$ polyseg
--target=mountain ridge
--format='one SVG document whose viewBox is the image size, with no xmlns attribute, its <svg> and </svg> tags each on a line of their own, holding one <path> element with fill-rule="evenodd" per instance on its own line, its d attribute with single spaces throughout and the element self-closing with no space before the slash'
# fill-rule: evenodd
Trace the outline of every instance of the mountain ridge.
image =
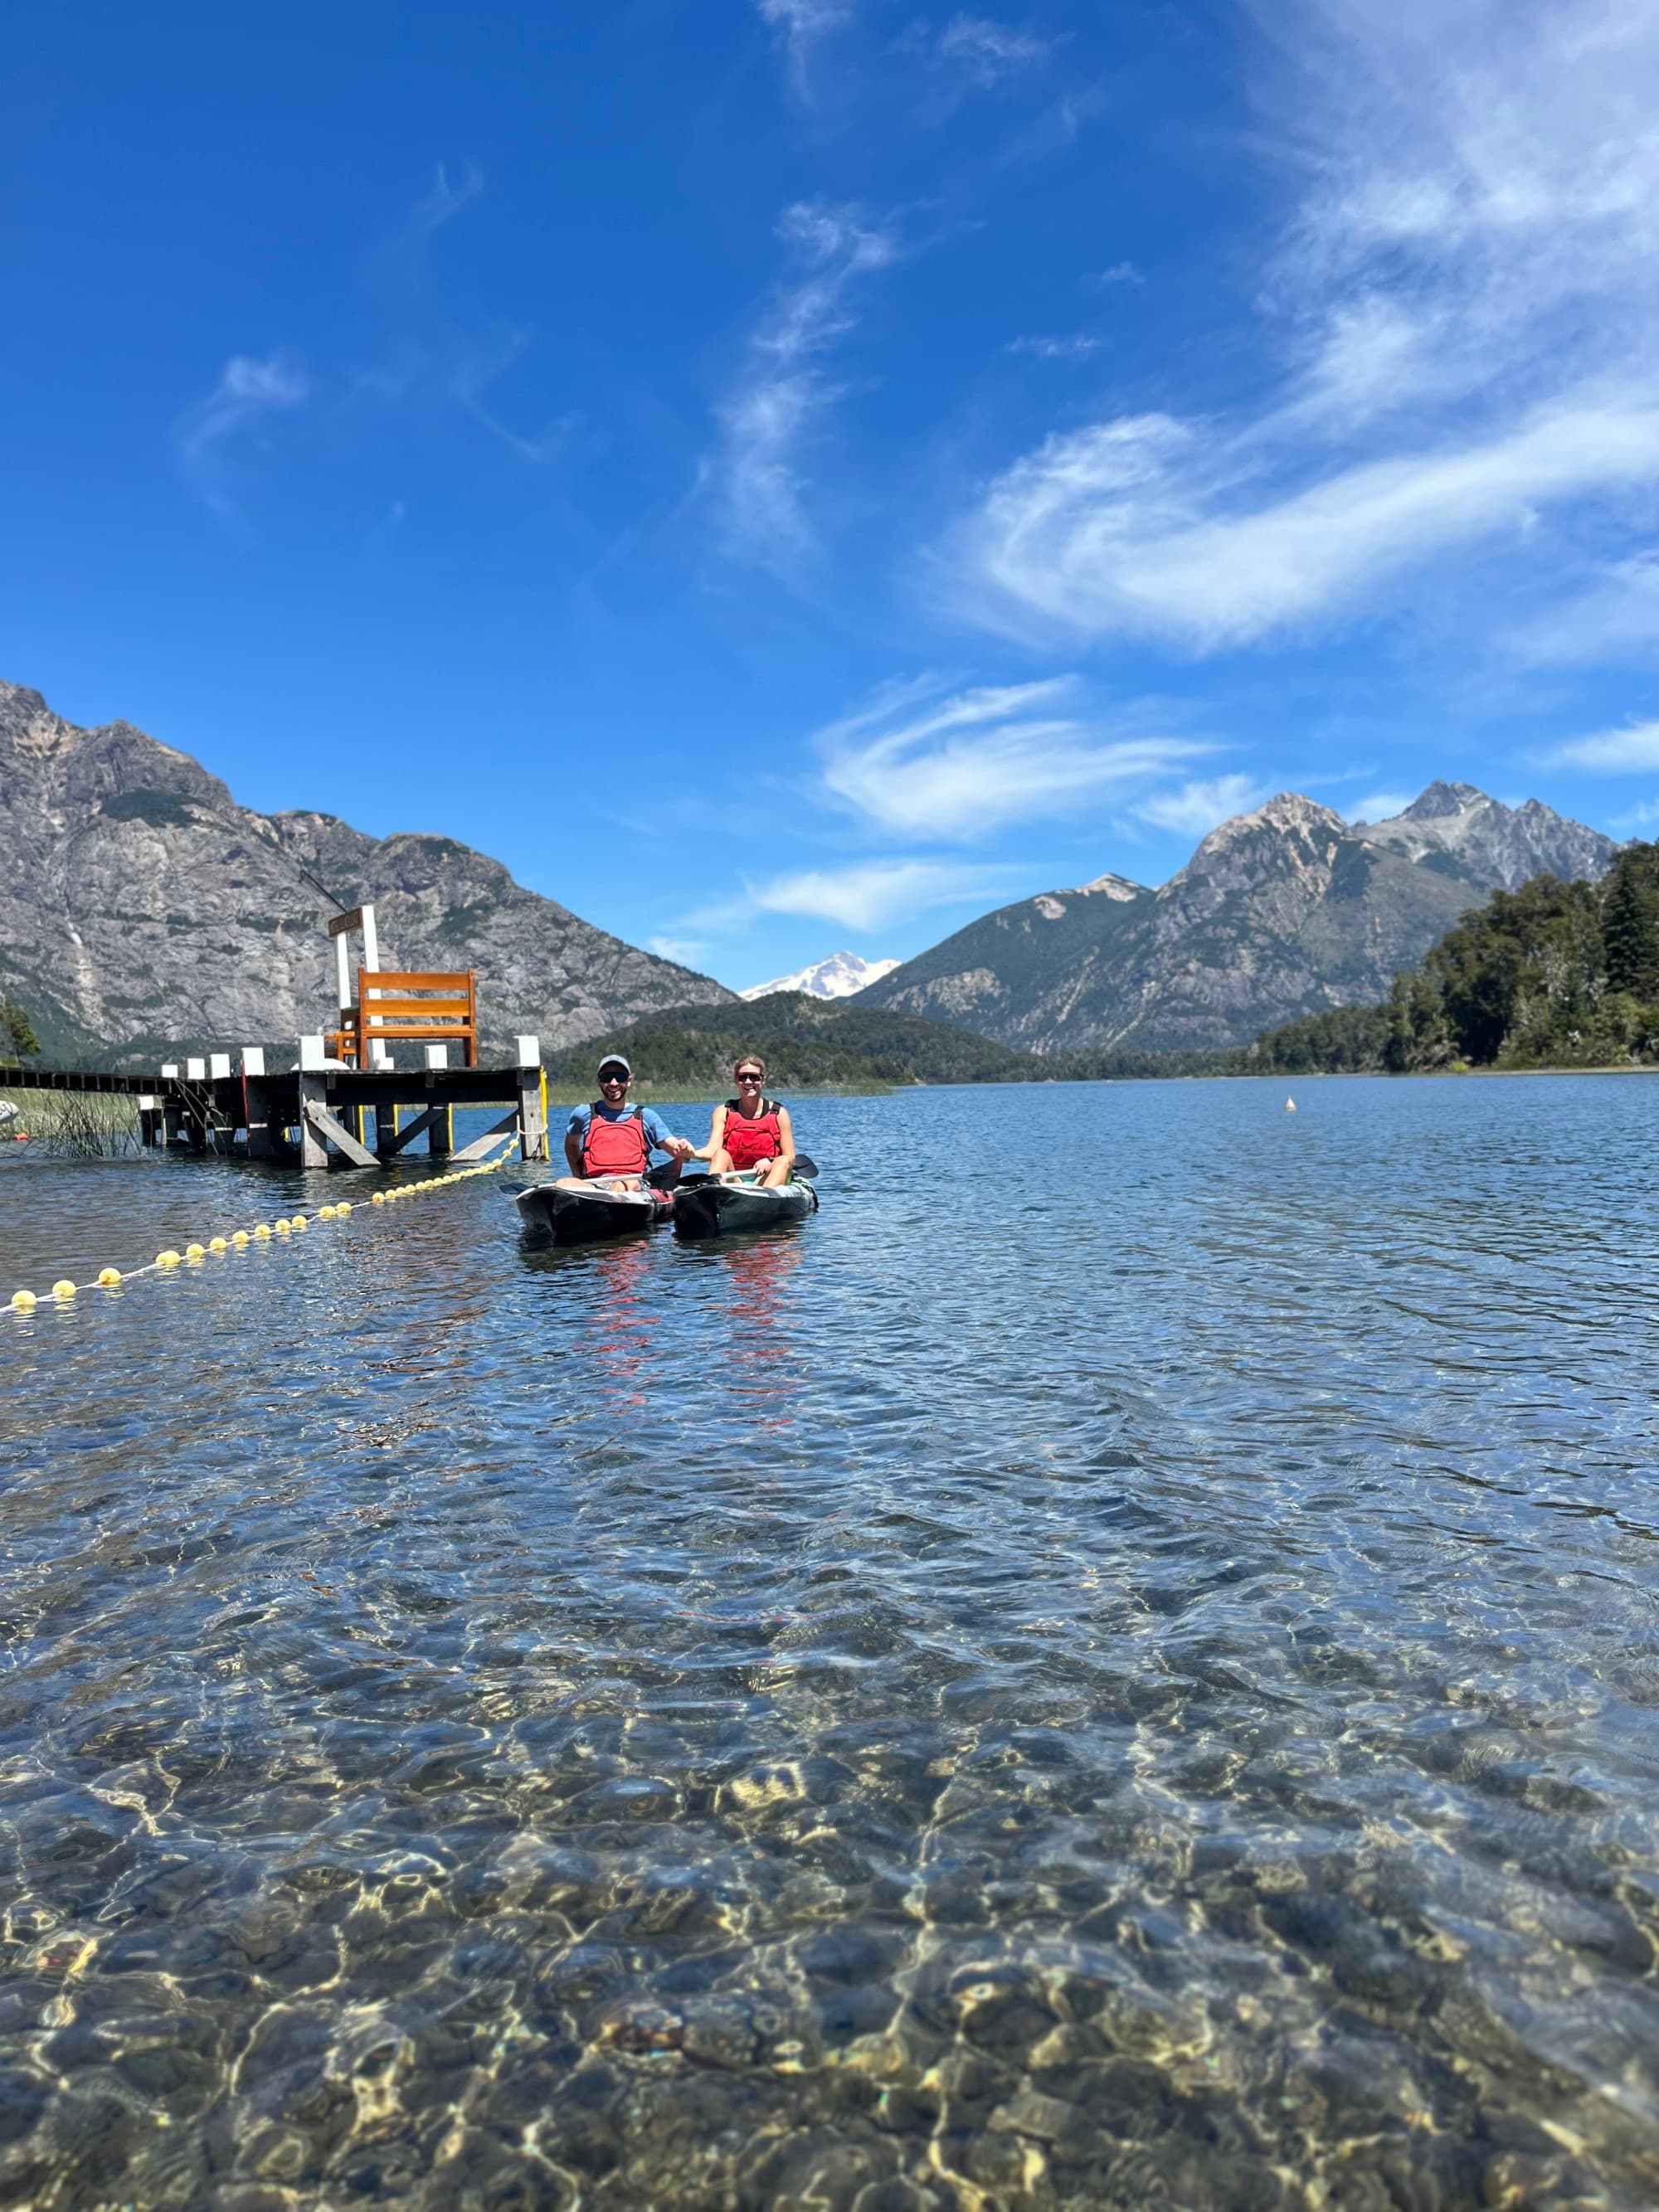
<svg viewBox="0 0 1659 2212">
<path fill-rule="evenodd" d="M 477 969 L 483 1021 L 491 1046 L 528 1030 L 553 1049 L 668 1006 L 731 1003 L 726 987 L 620 940 L 517 883 L 501 864 L 445 836 L 408 831 L 376 840 L 331 814 L 301 809 L 266 816 L 237 804 L 228 787 L 193 758 L 121 720 L 85 729 L 55 714 L 38 690 L 0 682 L 0 831 L 15 863 L 0 885 L 0 988 L 27 1006 L 49 1054 L 152 1058 L 162 1048 L 285 1042 L 327 1024 L 335 1004 L 333 951 L 323 927 L 330 911 L 374 900 L 386 964 L 416 969 Z"/>
<path fill-rule="evenodd" d="M 1085 1050 L 1213 1051 L 1237 1048 L 1274 1024 L 1386 995 L 1395 972 L 1414 964 L 1437 939 L 1518 868 L 1531 875 L 1552 864 L 1604 872 L 1617 848 L 1611 840 L 1533 801 L 1512 810 L 1468 787 L 1432 784 L 1406 814 L 1375 826 L 1352 824 L 1307 795 L 1286 792 L 1212 829 L 1182 869 L 1154 891 L 1114 877 L 1111 892 L 1048 891 L 982 916 L 860 994 L 860 1003 L 957 1023 L 1014 1048 L 1051 1054 Z"/>
</svg>

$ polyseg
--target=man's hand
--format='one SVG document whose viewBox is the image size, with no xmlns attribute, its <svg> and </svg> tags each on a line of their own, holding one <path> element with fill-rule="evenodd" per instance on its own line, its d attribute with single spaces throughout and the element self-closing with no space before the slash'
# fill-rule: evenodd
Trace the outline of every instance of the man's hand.
<svg viewBox="0 0 1659 2212">
<path fill-rule="evenodd" d="M 672 1158 L 683 1164 L 696 1156 L 696 1149 L 688 1139 L 682 1138 L 672 1138 L 665 1148 Z"/>
</svg>

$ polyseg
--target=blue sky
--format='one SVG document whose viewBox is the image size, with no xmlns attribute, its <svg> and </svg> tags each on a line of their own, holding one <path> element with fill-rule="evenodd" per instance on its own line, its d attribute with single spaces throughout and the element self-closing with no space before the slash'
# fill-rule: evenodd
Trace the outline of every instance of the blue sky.
<svg viewBox="0 0 1659 2212">
<path fill-rule="evenodd" d="M 70 4 L 18 17 L 9 46 L 0 428 L 9 515 L 0 580 L 0 670 L 82 722 L 125 716 L 198 756 L 252 805 L 322 807 L 374 832 L 436 829 L 468 840 L 589 919 L 744 986 L 839 947 L 906 956 L 1002 900 L 1113 871 L 1160 882 L 1214 822 L 1284 787 L 1376 816 L 1442 774 L 1633 835 L 1659 824 L 1659 232 L 1658 15 L 1631 0 L 1256 0 L 1256 4 L 922 6 L 920 0 L 611 0 L 603 9 Z"/>
</svg>

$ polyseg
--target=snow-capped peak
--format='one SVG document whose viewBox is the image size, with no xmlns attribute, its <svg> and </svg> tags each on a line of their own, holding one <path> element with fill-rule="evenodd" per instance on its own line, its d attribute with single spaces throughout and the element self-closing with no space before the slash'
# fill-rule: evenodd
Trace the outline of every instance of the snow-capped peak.
<svg viewBox="0 0 1659 2212">
<path fill-rule="evenodd" d="M 822 998 L 836 999 L 851 996 L 896 969 L 900 963 L 893 957 L 871 961 L 848 951 L 839 951 L 795 973 L 742 991 L 738 994 L 743 1000 L 754 1000 L 774 994 L 799 992 Z"/>
</svg>

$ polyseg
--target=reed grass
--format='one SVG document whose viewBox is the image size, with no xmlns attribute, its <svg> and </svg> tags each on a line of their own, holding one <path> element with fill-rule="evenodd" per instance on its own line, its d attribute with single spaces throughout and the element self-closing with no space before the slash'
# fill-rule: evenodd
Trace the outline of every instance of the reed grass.
<svg viewBox="0 0 1659 2212">
<path fill-rule="evenodd" d="M 0 1147 L 21 1152 L 17 1138 L 26 1134 L 30 1147 L 54 1157 L 70 1158 L 136 1158 L 141 1151 L 138 1109 L 136 1097 L 125 1095 L 8 1090 L 0 1077 L 0 1100 L 16 1106 L 16 1115 L 0 1121 Z"/>
</svg>

